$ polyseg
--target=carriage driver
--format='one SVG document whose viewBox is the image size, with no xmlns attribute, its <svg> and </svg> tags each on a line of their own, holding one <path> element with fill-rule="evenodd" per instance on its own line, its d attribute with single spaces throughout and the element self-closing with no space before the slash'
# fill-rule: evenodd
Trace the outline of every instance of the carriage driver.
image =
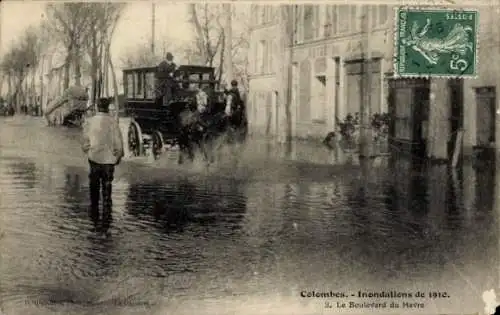
<svg viewBox="0 0 500 315">
<path fill-rule="evenodd" d="M 174 79 L 174 74 L 177 67 L 173 60 L 174 58 L 171 52 L 167 52 L 166 56 L 166 60 L 163 61 L 159 64 L 157 74 L 157 79 L 163 92 L 163 103 L 165 106 L 170 98 L 171 100 L 174 84 L 175 84 Z"/>
</svg>

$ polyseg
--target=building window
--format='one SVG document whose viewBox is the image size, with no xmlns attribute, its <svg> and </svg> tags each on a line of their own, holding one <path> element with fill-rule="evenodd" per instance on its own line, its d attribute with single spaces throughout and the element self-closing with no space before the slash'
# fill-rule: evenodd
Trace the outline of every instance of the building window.
<svg viewBox="0 0 500 315">
<path fill-rule="evenodd" d="M 256 72 L 260 74 L 264 73 L 264 69 L 265 49 L 265 41 L 261 40 L 258 45 L 257 52 L 257 63 L 256 61 L 257 67 Z"/>
<path fill-rule="evenodd" d="M 293 10 L 293 37 L 294 39 L 293 44 L 297 44 L 299 40 L 299 36 L 300 34 L 299 29 L 300 29 L 299 25 L 300 17 L 300 8 L 298 5 L 294 5 Z M 278 14 L 282 14 L 281 12 Z"/>
<path fill-rule="evenodd" d="M 303 37 L 304 41 L 311 40 L 314 38 L 314 6 L 312 5 L 305 5 L 304 8 L 304 22 L 303 26 L 304 28 L 304 32 Z"/>
<path fill-rule="evenodd" d="M 263 58 L 262 73 L 269 73 L 269 42 L 267 41 L 263 41 Z"/>
<path fill-rule="evenodd" d="M 325 37 L 329 37 L 334 35 L 337 34 L 337 5 L 328 5 L 326 9 L 325 26 Z"/>
<path fill-rule="evenodd" d="M 352 32 L 359 32 L 360 28 L 360 20 L 358 16 L 358 9 L 357 5 L 351 5 L 350 8 L 350 26 L 351 26 L 349 31 Z"/>
<path fill-rule="evenodd" d="M 324 25 L 321 25 L 323 21 L 321 17 L 321 11 L 319 5 L 303 5 L 302 8 L 303 17 L 302 15 L 302 23 L 298 24 L 302 26 L 302 40 L 304 41 L 313 40 L 321 37 Z"/>
<path fill-rule="evenodd" d="M 257 25 L 267 24 L 272 22 L 275 21 L 276 15 L 276 8 L 275 6 L 267 5 L 257 5 L 252 9 L 256 11 L 255 12 L 256 18 L 255 16 L 255 21 Z"/>
<path fill-rule="evenodd" d="M 371 26 L 372 28 L 376 28 L 385 25 L 388 19 L 388 13 L 389 9 L 388 5 L 372 5 L 368 7 L 369 13 L 370 15 L 371 13 Z"/>
<path fill-rule="evenodd" d="M 321 37 L 322 36 L 321 31 L 321 21 L 323 20 L 321 16 L 321 8 L 319 5 L 315 5 L 313 9 L 313 26 L 315 39 L 317 39 Z"/>
<path fill-rule="evenodd" d="M 260 48 L 260 44 L 258 41 L 257 44 L 252 47 L 252 60 L 251 62 L 252 68 L 251 70 L 253 74 L 257 74 L 259 71 L 259 58 Z"/>
<path fill-rule="evenodd" d="M 251 23 L 252 25 L 256 25 L 258 24 L 257 17 L 257 5 L 252 4 L 251 7 Z"/>
<path fill-rule="evenodd" d="M 322 73 L 316 73 L 312 79 L 311 107 L 311 120 L 315 122 L 325 122 L 326 102 L 326 76 Z"/>
<path fill-rule="evenodd" d="M 146 98 L 151 99 L 153 99 L 155 96 L 155 75 L 153 72 L 150 72 L 146 73 Z"/>
<path fill-rule="evenodd" d="M 363 90 L 363 84 L 364 64 L 361 62 L 351 62 L 346 64 L 347 86 L 347 93 L 346 114 L 349 113 L 353 114 L 359 112 L 361 107 L 361 103 L 363 100 L 362 95 L 367 92 Z M 376 113 L 380 112 L 381 79 L 380 79 L 381 64 L 380 60 L 372 61 L 371 68 L 371 85 L 370 89 L 371 99 L 371 112 Z"/>
<path fill-rule="evenodd" d="M 302 122 L 309 122 L 311 117 L 310 109 L 311 93 L 311 88 L 312 68 L 311 64 L 309 60 L 301 61 L 299 72 L 299 101 L 298 120 Z"/>
<path fill-rule="evenodd" d="M 387 5 L 379 5 L 378 16 L 379 20 L 379 25 L 384 25 L 387 23 L 389 10 L 389 6 Z"/>
<path fill-rule="evenodd" d="M 144 74 L 142 73 L 137 73 L 136 76 L 136 82 L 135 80 L 136 85 L 135 94 L 135 98 L 144 98 L 144 82 L 143 78 Z"/>
<path fill-rule="evenodd" d="M 374 28 L 378 26 L 378 5 L 370 5 L 369 8 L 369 14 L 371 14 L 371 28 Z"/>
<path fill-rule="evenodd" d="M 127 84 L 127 90 L 126 94 L 128 98 L 133 98 L 134 96 L 134 75 L 132 74 L 127 74 L 126 78 Z"/>
<path fill-rule="evenodd" d="M 269 65 L 269 72 L 271 73 L 275 73 L 276 69 L 275 71 L 274 53 L 276 42 L 274 41 L 270 42 L 269 43 L 268 55 Z"/>
<path fill-rule="evenodd" d="M 338 20 L 339 26 L 339 33 L 346 33 L 348 32 L 350 28 L 349 24 L 350 20 L 349 13 L 350 13 L 350 9 L 349 5 L 339 5 L 338 8 L 338 14 L 339 22 Z"/>
<path fill-rule="evenodd" d="M 297 40 L 298 42 L 302 42 L 304 39 L 304 22 L 303 24 L 304 18 L 304 5 L 300 5 L 298 6 L 297 7 L 297 24 L 296 22 L 297 28 Z"/>
<path fill-rule="evenodd" d="M 359 61 L 355 63 L 347 63 L 345 67 L 346 75 L 346 87 L 347 101 L 345 104 L 345 115 L 349 114 L 353 115 L 360 112 L 360 105 L 362 101 L 361 95 L 362 83 L 362 65 Z M 346 117 L 338 117 L 342 120 Z"/>
</svg>

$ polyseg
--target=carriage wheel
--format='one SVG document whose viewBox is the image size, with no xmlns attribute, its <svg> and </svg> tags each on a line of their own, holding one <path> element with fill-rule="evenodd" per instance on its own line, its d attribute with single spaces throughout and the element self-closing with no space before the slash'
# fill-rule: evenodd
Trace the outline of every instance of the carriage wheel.
<svg viewBox="0 0 500 315">
<path fill-rule="evenodd" d="M 129 149 L 133 156 L 139 156 L 141 153 L 141 138 L 138 127 L 136 123 L 132 122 L 129 127 L 128 134 L 128 141 Z"/>
<path fill-rule="evenodd" d="M 159 131 L 155 131 L 152 136 L 152 152 L 155 160 L 158 159 L 162 152 L 163 146 L 163 142 L 161 133 Z"/>
</svg>

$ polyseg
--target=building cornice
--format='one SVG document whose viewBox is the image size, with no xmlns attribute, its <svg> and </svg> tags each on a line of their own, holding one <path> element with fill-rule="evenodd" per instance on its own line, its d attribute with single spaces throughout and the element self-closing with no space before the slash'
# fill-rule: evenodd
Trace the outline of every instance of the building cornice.
<svg viewBox="0 0 500 315">
<path fill-rule="evenodd" d="M 355 32 L 357 33 L 342 34 L 331 36 L 327 38 L 323 38 L 311 41 L 296 43 L 291 46 L 291 48 L 308 48 L 317 46 L 320 44 L 325 45 L 332 44 L 338 41 L 350 40 L 354 40 L 363 38 L 367 34 L 364 32 Z M 386 25 L 372 29 L 372 33 L 377 32 L 382 32 L 392 30 L 392 28 L 387 25 Z"/>
<path fill-rule="evenodd" d="M 271 73 L 273 74 L 257 74 L 249 75 L 249 79 L 261 79 L 272 78 L 276 77 L 276 73 Z"/>
<path fill-rule="evenodd" d="M 274 27 L 276 27 L 280 24 L 274 22 L 273 23 L 269 23 L 256 25 L 251 26 L 250 29 L 251 32 L 256 31 L 257 31 Z"/>
</svg>

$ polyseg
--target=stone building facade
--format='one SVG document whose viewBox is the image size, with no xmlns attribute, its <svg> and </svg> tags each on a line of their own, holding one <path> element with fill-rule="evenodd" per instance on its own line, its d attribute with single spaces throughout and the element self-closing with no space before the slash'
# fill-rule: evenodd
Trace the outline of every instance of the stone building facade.
<svg viewBox="0 0 500 315">
<path fill-rule="evenodd" d="M 343 120 L 347 114 L 359 112 L 362 99 L 362 84 L 361 63 L 367 51 L 367 24 L 370 24 L 371 33 L 369 46 L 372 56 L 371 104 L 373 112 L 388 113 L 389 80 L 393 75 L 394 31 L 395 6 L 387 5 L 312 5 L 302 4 L 294 6 L 292 18 L 296 21 L 293 37 L 291 75 L 292 95 L 292 134 L 299 138 L 321 138 L 328 132 L 334 130 L 338 120 Z M 500 128 L 496 128 L 498 116 L 494 113 L 498 107 L 497 91 L 500 86 L 498 63 L 488 61 L 499 55 L 500 32 L 494 26 L 495 17 L 498 13 L 499 6 L 478 6 L 480 19 L 479 28 L 479 56 L 478 77 L 474 79 L 458 80 L 432 79 L 428 90 L 429 98 L 428 120 L 422 131 L 429 147 L 439 147 L 447 143 L 456 127 L 464 129 L 463 145 L 467 152 L 475 146 L 490 146 L 500 141 Z M 278 122 L 283 121 L 278 110 L 277 97 L 280 82 L 276 70 L 281 59 L 278 55 L 279 6 L 253 5 L 249 55 L 250 71 L 248 116 L 252 133 L 276 136 L 282 132 Z M 430 134 L 429 130 L 440 130 L 439 134 Z"/>
<path fill-rule="evenodd" d="M 294 120 L 292 127 L 294 135 L 298 137 L 319 137 L 334 129 L 336 121 L 335 117 L 342 120 L 349 113 L 359 112 L 361 99 L 361 65 L 363 49 L 362 14 L 363 7 L 358 5 L 295 5 L 293 15 L 297 21 L 293 36 L 291 81 L 293 105 L 292 115 Z M 279 14 L 277 6 L 262 6 L 255 5 L 253 10 L 250 56 L 251 71 L 249 103 L 249 118 L 254 132 L 275 135 L 281 130 L 278 126 L 277 97 L 279 83 L 275 70 L 281 57 L 272 54 L 278 51 Z M 370 6 L 372 25 L 372 54 L 374 58 L 372 86 L 372 106 L 374 112 L 387 112 L 387 106 L 384 95 L 383 74 L 389 70 L 388 66 L 392 59 L 391 35 L 392 25 L 390 21 L 391 9 L 386 5 Z M 273 17 L 266 20 L 266 16 Z"/>
<path fill-rule="evenodd" d="M 279 57 L 276 52 L 278 51 L 278 38 L 277 33 L 279 30 L 278 6 L 264 5 L 252 5 L 252 18 L 251 16 L 252 30 L 250 36 L 250 40 L 249 57 L 248 55 L 250 78 L 249 80 L 248 111 L 249 122 L 251 131 L 257 133 L 264 135 L 276 135 L 275 131 L 277 127 L 277 119 L 273 113 L 277 103 L 276 93 L 278 84 L 277 79 L 277 64 Z"/>
</svg>

